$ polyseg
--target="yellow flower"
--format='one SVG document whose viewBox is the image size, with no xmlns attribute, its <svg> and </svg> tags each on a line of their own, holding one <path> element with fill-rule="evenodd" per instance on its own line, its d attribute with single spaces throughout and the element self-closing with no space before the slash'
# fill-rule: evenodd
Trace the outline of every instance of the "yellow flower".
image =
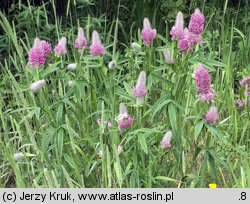
<svg viewBox="0 0 250 204">
<path fill-rule="evenodd" d="M 209 186 L 209 188 L 216 188 L 216 184 L 214 183 L 210 183 Z"/>
</svg>

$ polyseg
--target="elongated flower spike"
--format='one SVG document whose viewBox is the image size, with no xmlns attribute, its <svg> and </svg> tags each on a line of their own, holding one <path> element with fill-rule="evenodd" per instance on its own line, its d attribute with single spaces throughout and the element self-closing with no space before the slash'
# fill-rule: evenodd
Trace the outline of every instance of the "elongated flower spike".
<svg viewBox="0 0 250 204">
<path fill-rule="evenodd" d="M 103 56 L 105 53 L 105 49 L 102 43 L 101 42 L 98 32 L 94 30 L 92 34 L 92 43 L 90 47 L 90 55 L 93 56 Z"/>
<path fill-rule="evenodd" d="M 67 52 L 67 47 L 66 49 L 67 44 L 67 40 L 66 37 L 62 37 L 59 41 L 54 50 L 55 54 L 59 56 L 61 55 L 65 55 Z"/>
<path fill-rule="evenodd" d="M 190 37 L 188 29 L 186 27 L 183 32 L 183 34 L 182 38 L 179 39 L 178 44 L 178 48 L 179 48 L 181 53 L 187 53 L 189 50 L 189 52 L 193 52 L 193 48 L 192 44 L 190 44 L 189 37 L 189 35 Z"/>
<path fill-rule="evenodd" d="M 244 96 L 250 96 L 250 76 L 247 76 L 241 80 L 240 83 L 241 86 L 245 86 L 246 88 L 246 90 L 244 94 L 246 95 Z"/>
<path fill-rule="evenodd" d="M 78 30 L 78 35 L 75 41 L 75 48 L 77 48 L 80 53 L 84 50 L 83 49 L 87 46 L 87 41 L 85 37 L 83 28 L 81 27 L 79 27 Z"/>
<path fill-rule="evenodd" d="M 146 87 L 146 73 L 143 71 L 141 71 L 138 78 L 136 85 L 132 88 L 132 94 L 136 100 L 136 102 L 138 105 L 142 105 L 144 102 L 144 97 L 147 95 L 148 91 Z"/>
<path fill-rule="evenodd" d="M 118 124 L 119 129 L 122 130 L 127 128 L 132 127 L 133 123 L 133 121 L 132 117 L 128 114 L 127 109 L 124 103 L 120 103 L 119 110 L 119 114 L 116 118 L 116 120 Z"/>
<path fill-rule="evenodd" d="M 33 68 L 37 68 L 43 65 L 44 65 L 46 59 L 43 48 L 42 48 L 40 39 L 35 37 L 33 46 L 30 50 L 29 55 L 29 64 L 30 68 L 35 69 Z"/>
<path fill-rule="evenodd" d="M 153 42 L 156 36 L 157 31 L 155 30 L 157 29 L 152 29 L 151 26 L 150 22 L 148 18 L 144 18 L 143 25 L 143 27 L 141 37 L 143 41 L 143 42 L 146 46 L 150 46 Z"/>
<path fill-rule="evenodd" d="M 204 26 L 205 18 L 204 16 L 198 8 L 197 8 L 193 14 L 191 16 L 189 24 L 189 28 L 188 26 L 190 32 L 196 34 L 194 35 L 199 35 L 203 32 Z"/>
<path fill-rule="evenodd" d="M 42 50 L 43 48 L 45 58 L 48 59 L 52 51 L 51 45 L 46 41 L 44 40 L 43 39 L 40 43 Z"/>
<path fill-rule="evenodd" d="M 162 138 L 161 144 L 162 148 L 166 149 L 171 148 L 171 143 L 172 133 L 173 132 L 169 131 L 163 136 L 163 140 Z"/>
<path fill-rule="evenodd" d="M 138 78 L 137 83 L 132 89 L 132 93 L 135 98 L 138 105 L 140 105 L 144 103 L 144 97 L 145 97 L 147 93 L 146 82 L 146 73 L 143 71 L 141 71 Z"/>
<path fill-rule="evenodd" d="M 219 118 L 219 113 L 218 115 L 217 108 L 213 106 L 208 110 L 208 111 L 205 116 L 205 119 L 206 123 L 211 124 L 211 125 L 215 123 L 216 123 Z"/>
<path fill-rule="evenodd" d="M 184 22 L 183 13 L 179 11 L 176 17 L 175 24 L 171 29 L 170 34 L 173 37 L 170 39 L 175 40 L 179 40 L 183 38 L 184 32 Z"/>
<path fill-rule="evenodd" d="M 193 51 L 194 46 L 196 43 L 200 43 L 201 45 L 202 41 L 202 36 L 200 35 L 196 35 L 190 32 L 189 31 L 187 28 L 185 28 L 183 34 L 182 38 L 180 40 L 179 38 L 178 44 L 178 48 L 179 48 L 181 53 L 188 53 L 188 52 L 192 53 Z"/>
<path fill-rule="evenodd" d="M 216 95 L 215 91 L 211 88 L 210 83 L 210 77 L 208 71 L 200 64 L 199 63 L 198 68 L 195 73 L 195 76 L 196 86 L 199 93 L 199 99 L 202 101 L 208 102 L 212 102 L 215 95 Z"/>
<path fill-rule="evenodd" d="M 126 107 L 124 103 L 120 103 L 119 109 L 119 113 L 122 114 L 126 114 L 128 112 Z"/>
<path fill-rule="evenodd" d="M 165 60 L 168 64 L 173 64 L 174 62 L 174 61 L 170 54 L 170 52 L 167 48 L 167 50 L 164 50 L 163 53 Z"/>
<path fill-rule="evenodd" d="M 46 83 L 44 79 L 40 80 L 39 80 L 31 84 L 30 87 L 31 91 L 34 93 L 38 92 Z"/>
<path fill-rule="evenodd" d="M 236 102 L 236 103 L 238 107 L 242 107 L 246 105 L 246 103 L 242 100 L 241 99 L 237 99 Z"/>
<path fill-rule="evenodd" d="M 240 85 L 243 86 L 248 85 L 246 84 L 250 84 L 250 76 L 248 76 L 244 77 L 240 82 Z"/>
</svg>

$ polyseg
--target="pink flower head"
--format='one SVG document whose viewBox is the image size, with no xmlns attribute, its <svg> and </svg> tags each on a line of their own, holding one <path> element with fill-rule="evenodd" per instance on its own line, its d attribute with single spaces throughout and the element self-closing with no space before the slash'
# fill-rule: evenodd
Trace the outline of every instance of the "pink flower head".
<svg viewBox="0 0 250 204">
<path fill-rule="evenodd" d="M 215 96 L 216 96 L 216 92 L 211 88 L 209 92 L 205 93 L 200 93 L 199 95 L 199 99 L 204 102 L 208 102 L 206 103 L 212 102 Z"/>
<path fill-rule="evenodd" d="M 152 44 L 156 36 L 157 31 L 155 30 L 157 29 L 152 29 L 151 26 L 150 22 L 148 18 L 144 18 L 143 25 L 143 27 L 141 37 L 143 41 L 143 42 L 146 46 L 150 46 L 150 44 Z"/>
<path fill-rule="evenodd" d="M 198 68 L 195 73 L 195 75 L 196 87 L 199 93 L 199 96 L 200 100 L 208 102 L 212 101 L 214 96 L 216 95 L 215 91 L 210 87 L 210 79 L 209 72 L 200 64 L 199 63 Z"/>
<path fill-rule="evenodd" d="M 249 88 L 245 91 L 244 95 L 246 96 L 250 96 L 250 88 Z"/>
<path fill-rule="evenodd" d="M 242 100 L 238 99 L 237 101 L 236 99 L 236 103 L 238 107 L 242 107 L 245 106 L 246 103 Z"/>
<path fill-rule="evenodd" d="M 35 38 L 33 46 L 30 50 L 29 55 L 29 66 L 32 68 L 36 68 L 41 66 L 44 65 L 46 59 L 44 53 L 44 51 L 41 45 L 41 42 L 39 38 Z"/>
<path fill-rule="evenodd" d="M 203 40 L 202 37 L 201 33 L 200 35 L 197 35 L 190 32 L 188 34 L 188 39 L 190 46 L 193 46 L 197 43 L 201 44 Z"/>
<path fill-rule="evenodd" d="M 240 85 L 242 86 L 246 86 L 246 90 L 245 94 L 244 92 L 245 96 L 250 96 L 250 76 L 248 76 L 244 78 L 240 81 Z"/>
<path fill-rule="evenodd" d="M 67 47 L 66 49 L 67 41 L 66 37 L 62 37 L 59 41 L 54 50 L 55 54 L 59 56 L 61 55 L 65 55 L 67 52 Z"/>
<path fill-rule="evenodd" d="M 75 41 L 75 49 L 76 47 L 79 51 L 80 52 L 84 51 L 83 50 L 87 45 L 87 41 L 84 35 L 84 31 L 82 27 L 79 27 L 78 31 L 78 35 Z"/>
<path fill-rule="evenodd" d="M 170 131 L 168 131 L 163 137 L 162 142 L 161 140 L 161 144 L 162 148 L 166 149 L 171 148 L 171 142 L 170 144 L 172 136 L 172 132 Z"/>
<path fill-rule="evenodd" d="M 92 43 L 90 47 L 90 55 L 93 56 L 103 56 L 105 53 L 105 49 L 103 45 L 100 40 L 100 38 L 98 32 L 94 30 L 92 34 Z"/>
<path fill-rule="evenodd" d="M 113 127 L 112 126 L 112 122 L 110 121 L 104 121 L 104 124 L 109 128 Z M 98 125 L 101 125 L 101 121 L 102 123 L 101 118 L 99 118 L 95 121 L 97 121 Z"/>
<path fill-rule="evenodd" d="M 143 103 L 144 102 L 144 98 L 147 93 L 146 82 L 146 73 L 143 71 L 141 71 L 138 78 L 137 83 L 132 89 L 132 93 L 135 98 L 136 98 L 137 102 L 138 105 L 139 103 L 139 105 Z"/>
<path fill-rule="evenodd" d="M 250 76 L 248 76 L 244 77 L 240 82 L 240 85 L 243 86 L 248 85 L 246 84 L 250 84 Z"/>
<path fill-rule="evenodd" d="M 202 33 L 204 28 L 205 17 L 204 16 L 198 8 L 197 8 L 193 14 L 192 13 L 191 18 L 189 23 L 189 27 L 188 27 L 190 32 L 195 34 L 198 35 Z"/>
<path fill-rule="evenodd" d="M 175 40 L 179 40 L 183 38 L 184 32 L 184 22 L 183 13 L 179 11 L 176 17 L 175 24 L 171 29 L 170 34 L 173 37 L 170 39 Z"/>
<path fill-rule="evenodd" d="M 205 119 L 206 123 L 210 124 L 214 124 L 219 118 L 219 113 L 218 115 L 217 108 L 213 106 L 212 106 L 208 111 L 205 116 Z"/>
<path fill-rule="evenodd" d="M 119 111 L 119 115 L 116 118 L 116 120 L 118 124 L 119 129 L 124 129 L 130 127 L 132 127 L 133 123 L 133 119 L 131 117 L 128 113 L 126 107 L 124 103 L 120 103 Z"/>
<path fill-rule="evenodd" d="M 51 46 L 47 41 L 43 40 L 40 42 L 40 44 L 44 52 L 45 57 L 48 58 L 50 55 L 52 51 Z"/>
<path fill-rule="evenodd" d="M 179 48 L 181 53 L 185 52 L 185 53 L 189 52 L 193 52 L 193 42 L 190 37 L 190 34 L 187 28 L 185 28 L 183 34 L 183 36 L 180 40 L 179 38 L 178 47 Z"/>
</svg>

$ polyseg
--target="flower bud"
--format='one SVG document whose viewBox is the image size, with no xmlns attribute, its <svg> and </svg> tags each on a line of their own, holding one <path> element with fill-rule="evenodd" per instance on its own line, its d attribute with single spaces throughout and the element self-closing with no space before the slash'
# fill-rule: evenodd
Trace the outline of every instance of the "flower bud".
<svg viewBox="0 0 250 204">
<path fill-rule="evenodd" d="M 15 153 L 14 156 L 14 160 L 19 161 L 17 160 L 21 160 L 24 156 L 25 155 L 21 152 L 19 153 Z"/>
<path fill-rule="evenodd" d="M 69 81 L 68 84 L 70 88 L 73 88 L 75 86 L 75 82 L 73 81 Z"/>
<path fill-rule="evenodd" d="M 134 42 L 131 44 L 132 49 L 137 52 L 140 52 L 141 51 L 141 47 L 138 43 Z"/>
<path fill-rule="evenodd" d="M 68 70 L 73 71 L 76 69 L 77 65 L 77 63 L 71 63 L 73 64 L 69 64 L 67 67 Z"/>
<path fill-rule="evenodd" d="M 43 80 L 39 80 L 31 84 L 30 87 L 31 91 L 34 93 L 38 92 L 46 83 L 44 79 Z"/>
<path fill-rule="evenodd" d="M 117 64 L 115 60 L 113 60 L 109 62 L 108 66 L 109 70 L 114 70 L 116 68 Z"/>
</svg>

